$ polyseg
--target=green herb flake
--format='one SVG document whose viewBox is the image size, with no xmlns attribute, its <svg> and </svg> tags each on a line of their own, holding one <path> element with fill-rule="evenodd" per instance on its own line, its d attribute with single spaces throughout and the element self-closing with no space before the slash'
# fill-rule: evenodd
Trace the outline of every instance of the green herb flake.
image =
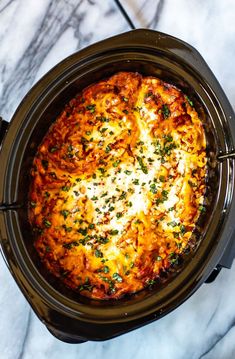
<svg viewBox="0 0 235 359">
<path fill-rule="evenodd" d="M 58 149 L 58 147 L 56 146 L 52 147 L 50 147 L 49 152 L 52 153 L 56 152 Z"/>
<path fill-rule="evenodd" d="M 64 218 L 65 220 L 69 215 L 69 211 L 67 210 L 61 210 L 60 213 Z"/>
<path fill-rule="evenodd" d="M 102 269 L 102 270 L 105 274 L 109 273 L 110 270 L 108 266 L 104 266 Z"/>
<path fill-rule="evenodd" d="M 67 192 L 69 191 L 70 187 L 68 186 L 64 186 L 60 188 L 62 189 L 60 190 Z"/>
<path fill-rule="evenodd" d="M 148 170 L 146 165 L 144 164 L 143 159 L 139 156 L 137 156 L 137 159 L 141 168 L 141 171 L 142 169 L 143 173 L 148 174 Z"/>
<path fill-rule="evenodd" d="M 174 227 L 178 226 L 178 223 L 175 221 L 170 221 L 172 222 L 168 222 L 167 225 L 170 226 Z"/>
<path fill-rule="evenodd" d="M 133 182 L 134 185 L 139 185 L 139 179 L 134 179 Z"/>
<path fill-rule="evenodd" d="M 163 114 L 164 119 L 167 119 L 170 115 L 170 111 L 167 105 L 165 104 L 164 104 L 161 109 L 161 110 Z"/>
<path fill-rule="evenodd" d="M 79 228 L 77 232 L 83 235 L 84 236 L 88 235 L 87 234 L 87 228 L 85 228 L 85 229 Z"/>
<path fill-rule="evenodd" d="M 79 242 L 75 241 L 72 242 L 63 244 L 63 247 L 67 249 L 70 249 L 76 246 L 79 246 Z"/>
<path fill-rule="evenodd" d="M 119 198 L 121 200 L 126 199 L 127 193 L 124 191 L 122 191 L 122 193 Z"/>
<path fill-rule="evenodd" d="M 101 133 L 105 133 L 108 129 L 109 128 L 101 128 L 100 131 Z"/>
<path fill-rule="evenodd" d="M 191 107 L 195 107 L 194 106 L 193 102 L 186 94 L 185 97 L 188 103 Z"/>
<path fill-rule="evenodd" d="M 44 218 L 43 223 L 45 226 L 45 227 L 50 228 L 51 226 L 51 222 L 49 220 L 45 219 Z"/>
<path fill-rule="evenodd" d="M 107 171 L 103 168 L 101 167 L 97 169 L 102 173 L 100 174 L 103 174 Z"/>
<path fill-rule="evenodd" d="M 86 109 L 89 111 L 91 112 L 89 113 L 94 113 L 96 108 L 96 105 L 95 104 L 91 104 L 87 106 L 86 105 Z"/>
<path fill-rule="evenodd" d="M 131 175 L 132 171 L 126 170 L 123 172 L 128 175 Z"/>
<path fill-rule="evenodd" d="M 180 232 L 181 234 L 185 234 L 186 233 L 186 229 L 184 225 L 182 223 L 180 226 Z"/>
<path fill-rule="evenodd" d="M 154 194 L 158 193 L 157 192 L 156 184 L 154 183 L 153 182 L 150 186 L 150 192 L 152 192 Z"/>
<path fill-rule="evenodd" d="M 120 232 L 117 230 L 113 229 L 109 231 L 109 234 L 113 236 L 114 235 L 116 235 Z"/>
<path fill-rule="evenodd" d="M 199 207 L 199 211 L 203 213 L 207 212 L 206 211 L 206 210 L 205 206 L 201 205 Z"/>
<path fill-rule="evenodd" d="M 147 281 L 147 285 L 152 286 L 157 283 L 156 282 L 156 281 L 152 279 L 150 279 Z"/>
<path fill-rule="evenodd" d="M 113 163 L 113 167 L 117 167 L 121 161 L 122 160 L 118 160 L 114 162 Z"/>
<path fill-rule="evenodd" d="M 98 249 L 97 248 L 94 252 L 94 253 L 97 258 L 102 258 L 103 257 L 103 253 Z"/>
<path fill-rule="evenodd" d="M 108 153 L 112 150 L 110 146 L 108 145 L 107 144 L 105 151 L 107 153 Z"/>
<path fill-rule="evenodd" d="M 33 201 L 31 201 L 30 204 L 31 207 L 34 208 L 36 207 L 37 203 Z"/>
<path fill-rule="evenodd" d="M 116 214 L 116 218 L 120 218 L 124 215 L 120 212 L 119 212 Z"/>
<path fill-rule="evenodd" d="M 117 273 L 114 273 L 112 277 L 113 277 L 113 279 L 120 283 L 124 281 L 123 280 L 121 276 Z"/>
</svg>

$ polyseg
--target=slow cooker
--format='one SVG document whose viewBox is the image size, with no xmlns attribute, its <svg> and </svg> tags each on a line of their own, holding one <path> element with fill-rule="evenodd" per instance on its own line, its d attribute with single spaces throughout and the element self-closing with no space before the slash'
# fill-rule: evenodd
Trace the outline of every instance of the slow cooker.
<svg viewBox="0 0 235 359">
<path fill-rule="evenodd" d="M 138 29 L 105 40 L 90 46 L 65 59 L 45 75 L 27 94 L 16 111 L 10 123 L 0 120 L 0 162 L 1 166 L 0 187 L 0 231 L 1 251 L 7 265 L 19 287 L 36 314 L 52 334 L 61 340 L 71 343 L 79 343 L 89 340 L 105 340 L 122 334 L 160 318 L 176 308 L 198 289 L 202 283 L 212 281 L 223 267 L 230 268 L 235 254 L 235 194 L 234 190 L 235 178 L 235 118 L 232 108 L 218 82 L 200 54 L 188 44 L 171 36 L 151 30 Z M 153 75 L 175 85 L 192 98 L 203 124 L 206 133 L 208 165 L 206 201 L 206 212 L 197 224 L 198 230 L 197 247 L 180 268 L 158 288 L 149 288 L 128 297 L 114 301 L 104 301 L 92 300 L 70 291 L 48 273 L 42 266 L 33 245 L 32 231 L 29 225 L 27 215 L 27 205 L 30 180 L 29 171 L 38 146 L 52 123 L 60 113 L 66 103 L 85 87 L 119 71 L 136 71 L 145 75 Z"/>
</svg>

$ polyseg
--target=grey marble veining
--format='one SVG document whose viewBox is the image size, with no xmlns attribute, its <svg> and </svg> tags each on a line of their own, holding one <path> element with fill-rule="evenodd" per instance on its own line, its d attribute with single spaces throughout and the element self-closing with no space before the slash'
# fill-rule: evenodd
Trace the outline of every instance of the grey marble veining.
<svg viewBox="0 0 235 359">
<path fill-rule="evenodd" d="M 204 285 L 186 302 L 170 314 L 158 321 L 110 341 L 98 343 L 91 342 L 80 345 L 68 345 L 53 338 L 31 310 L 12 278 L 2 258 L 0 260 L 0 359 L 38 359 L 119 358 L 202 359 L 235 359 L 235 263 L 231 270 L 224 269 L 213 284 Z M 0 115 L 9 120 L 23 97 L 36 81 L 59 61 L 81 48 L 104 38 L 129 30 L 128 26 L 112 0 L 0 0 Z M 171 34 L 188 42 L 198 49 L 216 75 L 235 109 L 235 69 L 235 2 L 231 0 L 190 0 L 122 0 L 122 4 L 126 7 L 137 27 L 149 27 Z"/>
</svg>

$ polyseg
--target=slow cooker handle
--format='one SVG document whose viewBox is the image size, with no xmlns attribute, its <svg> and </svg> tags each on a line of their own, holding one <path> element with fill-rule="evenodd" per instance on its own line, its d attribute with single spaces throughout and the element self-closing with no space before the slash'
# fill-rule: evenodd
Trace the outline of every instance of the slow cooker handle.
<svg viewBox="0 0 235 359">
<path fill-rule="evenodd" d="M 1 116 L 0 117 L 0 149 L 2 144 L 2 143 L 8 128 L 9 124 L 7 121 L 3 120 Z"/>
</svg>

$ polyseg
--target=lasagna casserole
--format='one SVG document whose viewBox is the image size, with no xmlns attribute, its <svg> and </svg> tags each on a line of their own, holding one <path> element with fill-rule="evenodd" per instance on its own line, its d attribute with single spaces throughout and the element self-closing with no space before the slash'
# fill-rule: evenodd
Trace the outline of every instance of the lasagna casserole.
<svg viewBox="0 0 235 359">
<path fill-rule="evenodd" d="M 107 79 L 87 87 L 66 105 L 63 111 L 53 124 L 44 138 L 37 151 L 31 171 L 32 176 L 29 203 L 29 219 L 35 234 L 35 247 L 47 269 L 62 280 L 67 286 L 86 296 L 96 299 L 106 299 L 119 298 L 126 294 L 134 293 L 161 280 L 161 276 L 175 266 L 187 248 L 201 211 L 205 210 L 204 204 L 206 165 L 206 143 L 204 129 L 192 101 L 180 89 L 155 77 L 144 77 L 138 73 L 120 72 Z"/>
</svg>

